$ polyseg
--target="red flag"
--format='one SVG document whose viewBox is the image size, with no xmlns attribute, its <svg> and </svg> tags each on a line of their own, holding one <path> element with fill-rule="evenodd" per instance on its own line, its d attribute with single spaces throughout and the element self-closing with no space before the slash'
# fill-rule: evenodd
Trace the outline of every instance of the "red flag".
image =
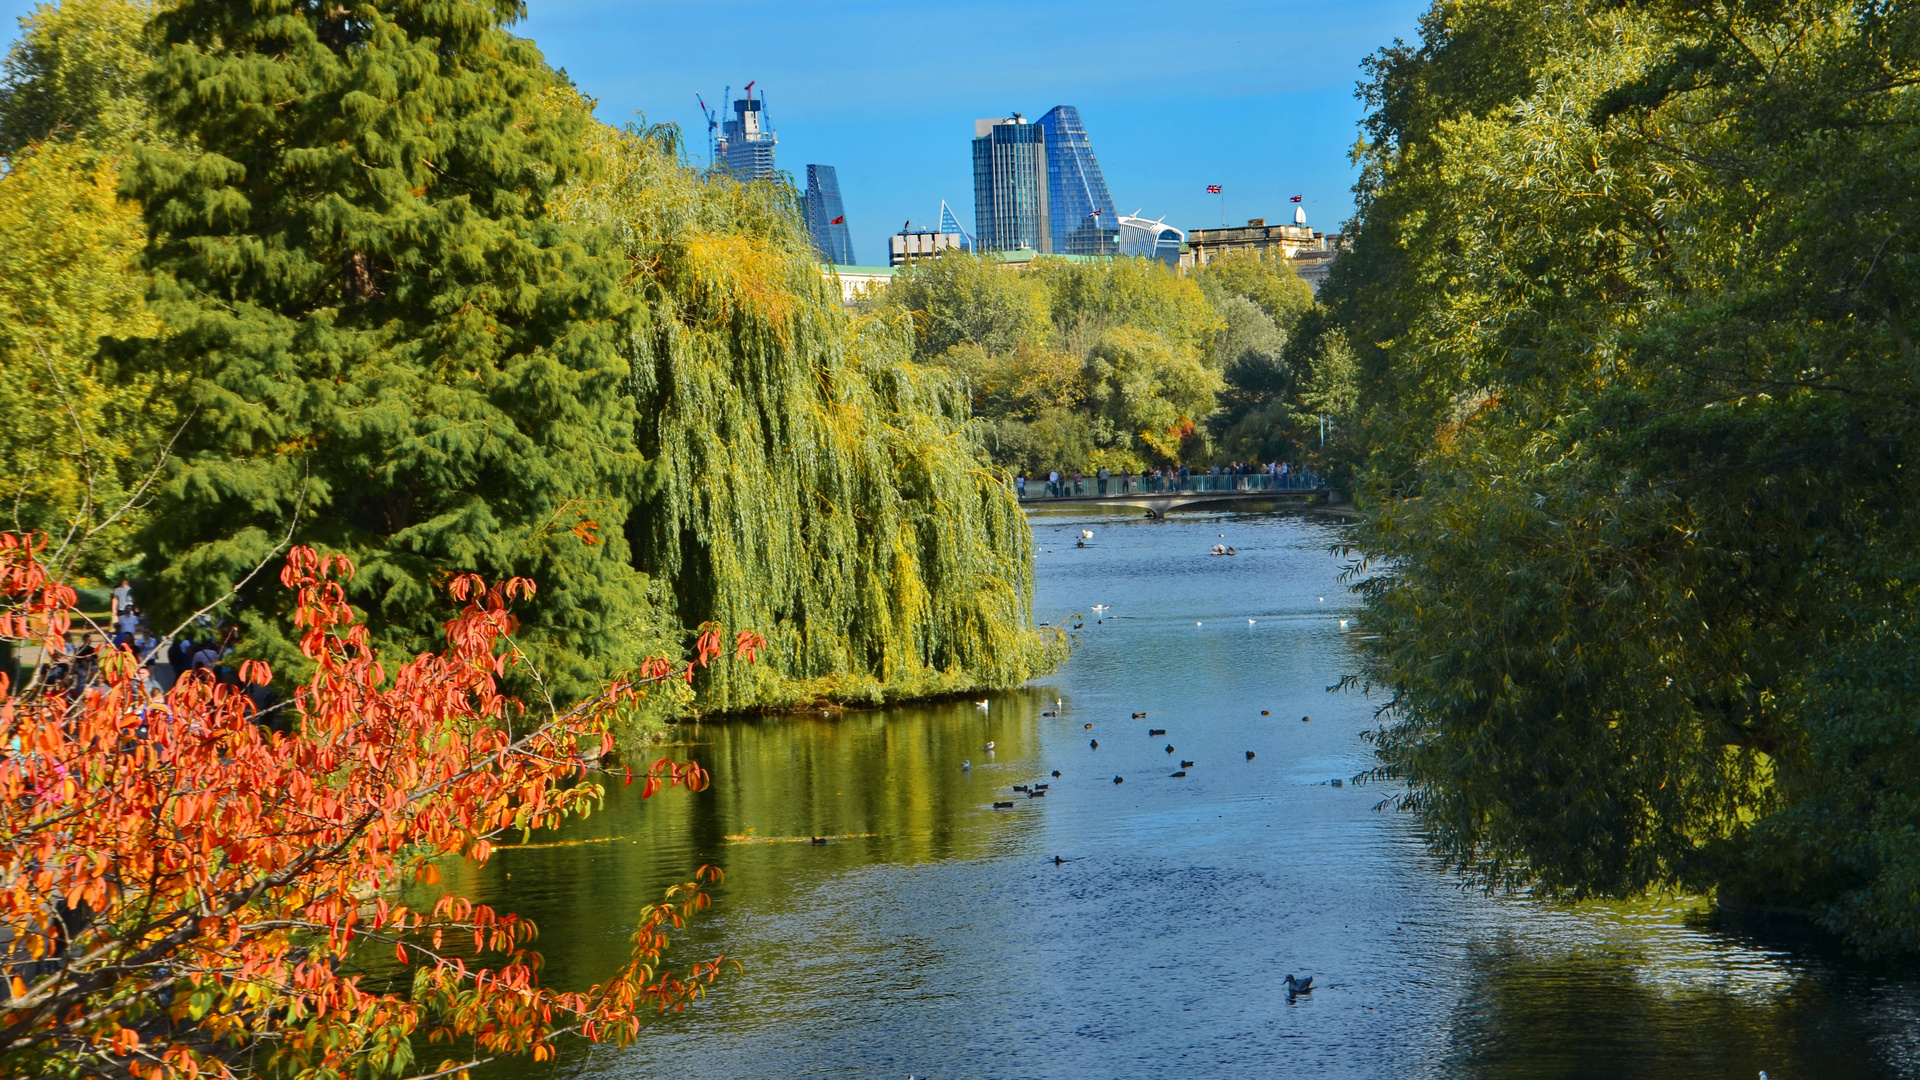
<svg viewBox="0 0 1920 1080">
<path fill-rule="evenodd" d="M 1295 195 L 1290 198 L 1290 202 L 1295 203 L 1303 203 L 1303 195 Z"/>
<path fill-rule="evenodd" d="M 843 224 L 845 221 L 845 216 L 841 215 L 831 220 L 830 224 Z"/>
<path fill-rule="evenodd" d="M 1206 189 L 1207 193 L 1214 194 L 1218 194 L 1222 192 L 1222 187 L 1219 185 L 1209 185 Z"/>
</svg>

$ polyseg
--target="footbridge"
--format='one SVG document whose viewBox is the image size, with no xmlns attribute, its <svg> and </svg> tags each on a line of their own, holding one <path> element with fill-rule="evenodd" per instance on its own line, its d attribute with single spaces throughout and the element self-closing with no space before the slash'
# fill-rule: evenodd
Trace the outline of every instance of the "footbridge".
<svg viewBox="0 0 1920 1080">
<path fill-rule="evenodd" d="M 1338 491 L 1322 485 L 1317 477 L 1273 477 L 1258 475 L 1248 476 L 1195 477 L 1179 482 L 1113 478 L 1104 481 L 1088 478 L 1076 484 L 1068 479 L 1055 485 L 1030 480 L 1019 501 L 1024 509 L 1059 507 L 1123 506 L 1143 509 L 1149 517 L 1161 517 L 1172 511 L 1201 507 L 1223 507 L 1234 504 L 1283 502 L 1304 505 L 1338 501 Z"/>
</svg>

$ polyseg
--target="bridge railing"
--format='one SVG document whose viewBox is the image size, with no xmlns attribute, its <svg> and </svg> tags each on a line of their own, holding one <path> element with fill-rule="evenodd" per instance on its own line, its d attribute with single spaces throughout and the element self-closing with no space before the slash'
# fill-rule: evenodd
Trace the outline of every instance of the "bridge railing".
<svg viewBox="0 0 1920 1080">
<path fill-rule="evenodd" d="M 1016 490 L 1022 502 L 1042 502 L 1052 499 L 1079 499 L 1105 497 L 1136 497 L 1144 495 L 1190 493 L 1274 492 L 1319 490 L 1322 486 L 1322 477 L 1310 469 L 1279 475 L 1261 473 L 1245 475 L 1193 475 L 1188 477 L 1112 476 L 1103 479 L 1096 476 L 1064 477 L 1056 484 L 1041 478 L 1027 478 L 1023 485 L 1016 481 Z"/>
</svg>

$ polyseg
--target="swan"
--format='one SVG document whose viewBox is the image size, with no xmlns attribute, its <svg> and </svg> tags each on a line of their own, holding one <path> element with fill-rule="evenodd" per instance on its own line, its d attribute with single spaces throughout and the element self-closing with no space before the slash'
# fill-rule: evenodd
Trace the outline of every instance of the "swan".
<svg viewBox="0 0 1920 1080">
<path fill-rule="evenodd" d="M 1082 529 L 1079 536 L 1083 539 L 1091 539 L 1094 534 L 1092 530 Z"/>
</svg>

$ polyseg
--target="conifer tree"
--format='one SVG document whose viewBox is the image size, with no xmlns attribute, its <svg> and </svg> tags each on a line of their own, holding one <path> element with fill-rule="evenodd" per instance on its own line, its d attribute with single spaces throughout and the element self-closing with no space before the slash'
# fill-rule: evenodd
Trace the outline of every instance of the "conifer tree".
<svg viewBox="0 0 1920 1080">
<path fill-rule="evenodd" d="M 349 555 L 361 567 L 351 593 L 377 638 L 408 652 L 427 648 L 439 631 L 433 575 L 462 571 L 537 579 L 542 591 L 523 618 L 523 643 L 568 695 L 645 648 L 646 579 L 632 569 L 622 527 L 645 464 L 634 450 L 633 411 L 619 346 L 625 312 L 616 274 L 595 239 L 549 217 L 548 194 L 584 167 L 578 116 L 540 112 L 536 95 L 556 80 L 533 45 L 504 29 L 523 12 L 514 0 L 182 1 L 156 18 L 162 53 L 148 79 L 156 121 L 180 150 L 143 149 L 127 172 L 126 191 L 144 204 L 157 309 L 173 333 L 130 346 L 139 359 L 187 376 L 182 411 L 191 416 L 144 537 L 156 593 L 175 616 L 224 593 L 293 530 L 296 540 Z M 252 653 L 287 662 L 298 656 L 274 627 L 272 590 L 255 585 L 245 619 Z"/>
</svg>

